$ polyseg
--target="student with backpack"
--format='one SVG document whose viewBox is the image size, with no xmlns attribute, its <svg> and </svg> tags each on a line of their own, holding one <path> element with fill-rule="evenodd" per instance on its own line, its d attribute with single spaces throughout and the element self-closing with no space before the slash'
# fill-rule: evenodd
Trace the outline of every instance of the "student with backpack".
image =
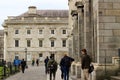
<svg viewBox="0 0 120 80">
<path fill-rule="evenodd" d="M 64 80 L 69 80 L 69 73 L 71 65 L 71 64 L 74 60 L 74 59 L 68 56 L 67 55 L 66 53 L 62 59 L 61 58 L 60 64 L 62 75 L 61 73 L 61 78 L 64 78 Z"/>
<path fill-rule="evenodd" d="M 50 60 L 49 60 L 47 65 L 49 69 L 50 76 L 50 80 L 56 80 L 55 79 L 57 69 L 57 65 L 58 65 L 56 61 L 55 61 L 53 56 L 50 56 Z M 52 78 L 53 78 L 54 79 L 52 79 Z"/>
</svg>

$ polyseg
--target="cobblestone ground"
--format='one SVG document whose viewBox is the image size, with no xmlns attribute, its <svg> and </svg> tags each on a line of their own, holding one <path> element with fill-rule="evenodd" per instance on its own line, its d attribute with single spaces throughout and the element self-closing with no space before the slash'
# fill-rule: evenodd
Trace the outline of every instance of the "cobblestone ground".
<svg viewBox="0 0 120 80">
<path fill-rule="evenodd" d="M 47 80 L 47 76 L 45 74 L 44 70 L 44 66 L 42 65 L 38 67 L 36 66 L 29 66 L 28 70 L 27 68 L 24 74 L 22 72 L 18 73 L 15 75 L 8 77 L 10 78 L 4 79 L 7 80 Z"/>
</svg>

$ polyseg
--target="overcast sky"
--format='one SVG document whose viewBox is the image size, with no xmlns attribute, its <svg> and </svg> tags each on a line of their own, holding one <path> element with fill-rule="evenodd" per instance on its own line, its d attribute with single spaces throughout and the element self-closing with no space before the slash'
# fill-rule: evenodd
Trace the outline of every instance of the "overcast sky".
<svg viewBox="0 0 120 80">
<path fill-rule="evenodd" d="M 0 22 L 1 26 L 0 24 L 0 29 L 4 29 L 2 28 L 2 24 L 7 17 L 8 16 L 16 16 L 21 14 L 27 11 L 29 6 L 36 6 L 38 10 L 39 9 L 68 9 L 68 0 L 1 0 L 0 3 Z"/>
</svg>

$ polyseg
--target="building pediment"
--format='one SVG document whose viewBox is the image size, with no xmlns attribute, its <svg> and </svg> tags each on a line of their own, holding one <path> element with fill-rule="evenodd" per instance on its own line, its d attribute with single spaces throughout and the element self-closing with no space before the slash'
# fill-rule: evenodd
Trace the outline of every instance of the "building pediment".
<svg viewBox="0 0 120 80">
<path fill-rule="evenodd" d="M 51 40 L 56 40 L 56 38 L 52 36 L 53 37 L 48 38 Z"/>
</svg>

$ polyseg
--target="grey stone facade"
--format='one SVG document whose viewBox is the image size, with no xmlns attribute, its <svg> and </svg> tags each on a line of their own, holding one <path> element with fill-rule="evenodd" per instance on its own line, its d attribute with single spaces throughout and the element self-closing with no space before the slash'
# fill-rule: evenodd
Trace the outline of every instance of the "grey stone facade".
<svg viewBox="0 0 120 80">
<path fill-rule="evenodd" d="M 71 33 L 75 34 L 72 36 L 78 36 L 78 38 L 77 42 L 79 45 L 77 49 L 87 48 L 89 54 L 91 55 L 94 62 L 100 63 L 104 63 L 104 59 L 106 55 L 107 61 L 109 63 L 113 62 L 112 61 L 112 57 L 117 57 L 118 55 L 118 50 L 120 46 L 119 37 L 120 34 L 119 33 L 120 29 L 119 24 L 120 21 L 119 20 L 120 13 L 119 15 L 120 10 L 119 5 L 120 4 L 119 0 L 111 1 L 113 0 L 82 0 L 82 2 L 79 1 L 81 0 L 70 0 L 69 3 L 69 9 L 70 7 L 69 14 L 69 22 L 72 29 L 71 32 Z M 76 20 L 77 21 L 74 21 L 75 17 L 77 17 Z M 80 51 L 76 52 L 72 51 L 75 53 L 77 53 Z M 73 45 L 73 50 L 75 50 L 74 47 Z M 76 42 L 74 39 L 73 42 Z M 82 5 L 83 7 L 83 8 L 81 7 Z M 80 11 L 81 9 L 81 13 Z M 75 28 L 76 26 L 76 30 Z"/>
<path fill-rule="evenodd" d="M 64 53 L 68 54 L 68 42 L 67 38 L 69 29 L 68 26 L 68 10 L 36 10 L 38 9 L 34 6 L 30 6 L 28 11 L 18 16 L 10 17 L 8 17 L 8 19 L 4 21 L 3 25 L 4 29 L 5 44 L 4 47 L 4 59 L 8 61 L 14 61 L 12 60 L 16 57 L 17 57 L 21 58 L 19 59 L 26 58 L 27 55 L 27 61 L 31 61 L 33 58 L 35 59 L 39 58 L 42 62 L 46 57 L 47 56 L 54 55 L 56 60 L 59 62 L 61 58 Z M 25 48 L 27 48 L 27 50 L 25 53 Z"/>
</svg>

